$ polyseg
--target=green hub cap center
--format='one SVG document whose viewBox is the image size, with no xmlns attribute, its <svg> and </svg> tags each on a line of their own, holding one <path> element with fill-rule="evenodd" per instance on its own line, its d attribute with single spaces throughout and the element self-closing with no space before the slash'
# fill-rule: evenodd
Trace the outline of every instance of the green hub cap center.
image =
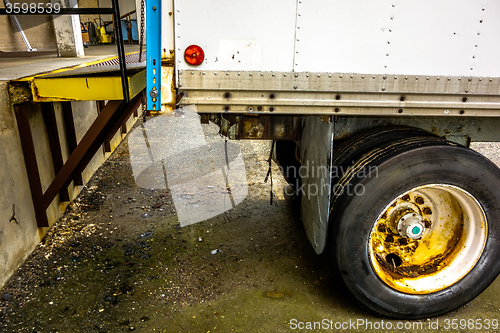
<svg viewBox="0 0 500 333">
<path fill-rule="evenodd" d="M 412 232 L 414 235 L 418 235 L 420 233 L 421 229 L 417 226 L 415 226 L 414 228 L 413 226 Z"/>
</svg>

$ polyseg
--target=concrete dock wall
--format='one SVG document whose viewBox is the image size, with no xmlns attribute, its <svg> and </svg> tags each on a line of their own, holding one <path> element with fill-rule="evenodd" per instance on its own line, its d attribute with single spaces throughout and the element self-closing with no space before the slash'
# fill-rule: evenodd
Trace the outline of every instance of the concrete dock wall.
<svg viewBox="0 0 500 333">
<path fill-rule="evenodd" d="M 37 228 L 36 221 L 26 169 L 14 111 L 9 98 L 7 82 L 0 82 L 0 148 L 2 152 L 0 158 L 0 286 L 1 288 L 42 239 L 50 228 Z M 33 104 L 28 113 L 42 186 L 44 192 L 55 176 L 50 152 L 48 136 L 43 119 L 40 105 Z M 81 139 L 98 115 L 96 101 L 81 101 L 72 103 L 77 142 Z M 81 175 L 85 185 L 95 172 L 111 154 L 99 149 Z M 61 103 L 54 103 L 56 117 L 64 162 L 69 156 L 68 144 L 66 138 Z M 64 211 L 69 202 L 61 202 L 57 196 L 47 210 L 49 225 L 53 226 Z M 69 192 L 71 201 L 78 195 L 82 187 L 70 184 Z M 119 131 L 110 143 L 112 151 L 119 144 L 124 136 Z M 133 126 L 135 120 L 132 115 L 127 124 L 127 130 Z M 15 208 L 15 221 L 11 221 L 13 214 L 13 204 Z"/>
</svg>

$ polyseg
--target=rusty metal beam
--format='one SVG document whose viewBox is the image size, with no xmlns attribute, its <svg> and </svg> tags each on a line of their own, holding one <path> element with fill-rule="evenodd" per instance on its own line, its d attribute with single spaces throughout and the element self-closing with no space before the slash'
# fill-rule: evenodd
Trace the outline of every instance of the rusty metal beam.
<svg viewBox="0 0 500 333">
<path fill-rule="evenodd" d="M 76 177 L 81 177 L 81 173 L 91 160 L 99 148 L 108 137 L 112 137 L 140 104 L 142 97 L 139 93 L 131 102 L 119 101 L 109 101 L 101 111 L 80 142 L 76 145 L 76 140 L 72 112 L 70 103 L 63 103 L 63 109 L 67 136 L 71 154 L 63 165 L 53 105 L 43 105 L 42 110 L 48 133 L 52 155 L 54 160 L 54 168 L 59 170 L 44 194 L 41 184 L 40 177 L 27 110 L 27 103 L 19 104 L 14 106 L 31 191 L 38 227 L 48 227 L 48 221 L 46 210 L 58 193 L 63 192 Z"/>
<path fill-rule="evenodd" d="M 47 206 L 45 205 L 43 192 L 41 184 L 39 171 L 37 162 L 29 120 L 27 113 L 27 103 L 23 103 L 14 106 L 15 113 L 24 157 L 33 204 L 38 227 L 49 227 L 46 211 Z"/>
<path fill-rule="evenodd" d="M 60 171 L 56 176 L 43 196 L 45 204 L 48 206 L 62 187 L 68 186 L 71 181 L 76 174 L 81 173 L 93 157 L 99 148 L 108 137 L 119 129 L 122 123 L 126 120 L 141 101 L 141 96 L 139 93 L 131 102 L 127 103 L 123 101 L 109 101 L 101 111 L 96 119 L 68 159 Z"/>
<path fill-rule="evenodd" d="M 105 152 L 111 152 L 111 147 L 110 142 L 105 140 L 103 144 L 104 153 Z"/>
<path fill-rule="evenodd" d="M 126 123 L 133 112 L 135 112 L 141 103 L 143 94 L 145 94 L 145 90 L 144 90 L 136 96 L 131 102 L 127 109 L 125 110 L 120 118 L 114 125 L 108 134 L 104 142 L 106 152 L 111 152 L 111 148 L 110 143 L 112 139 L 120 128 L 121 126 L 122 134 L 126 133 L 127 129 L 126 128 Z"/>
<path fill-rule="evenodd" d="M 99 101 L 96 101 L 98 113 L 100 113 L 103 108 L 104 108 L 106 104 L 107 103 L 103 100 Z"/>
<path fill-rule="evenodd" d="M 50 149 L 52 158 L 53 166 L 55 174 L 59 172 L 63 165 L 63 160 L 60 141 L 54 109 L 52 101 L 47 103 L 41 103 L 42 113 L 48 135 Z M 60 201 L 70 201 L 69 196 L 68 189 L 64 186 L 59 192 Z"/>
<path fill-rule="evenodd" d="M 63 116 L 66 132 L 66 138 L 68 145 L 70 156 L 75 149 L 77 145 L 77 141 L 73 115 L 72 109 L 71 102 L 62 102 Z M 75 186 L 79 186 L 83 185 L 83 181 L 81 173 L 77 173 L 73 179 Z"/>
<path fill-rule="evenodd" d="M 102 100 L 96 102 L 97 107 L 98 115 L 105 106 L 106 104 L 106 101 Z M 106 152 L 106 143 L 103 143 L 102 146 L 102 150 L 104 156 Z"/>
<path fill-rule="evenodd" d="M 52 182 L 44 194 L 43 198 L 46 205 L 50 204 L 61 188 L 68 185 L 77 173 L 81 173 L 96 152 L 98 148 L 103 142 L 107 132 L 115 121 L 118 120 L 120 112 L 127 103 L 120 101 L 109 101 L 89 129 Z"/>
<path fill-rule="evenodd" d="M 300 128 L 301 118 L 297 116 L 270 115 L 250 114 L 210 114 L 209 119 L 220 127 L 220 133 L 228 138 L 237 140 L 246 139 L 273 140 L 298 140 L 300 135 Z M 207 120 L 207 116 L 202 116 L 202 122 Z"/>
</svg>

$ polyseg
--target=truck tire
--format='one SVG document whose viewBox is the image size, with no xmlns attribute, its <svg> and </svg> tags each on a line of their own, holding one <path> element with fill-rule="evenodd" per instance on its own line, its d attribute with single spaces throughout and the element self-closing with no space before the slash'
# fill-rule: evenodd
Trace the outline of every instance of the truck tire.
<svg viewBox="0 0 500 333">
<path fill-rule="evenodd" d="M 439 315 L 455 309 L 470 301 L 482 292 L 497 276 L 500 270 L 500 171 L 497 166 L 477 152 L 437 137 L 420 135 L 408 137 L 392 136 L 398 131 L 386 134 L 393 138 L 373 147 L 373 140 L 365 141 L 355 149 L 363 153 L 353 162 L 353 166 L 333 185 L 329 228 L 332 258 L 345 284 L 355 298 L 364 306 L 378 313 L 393 318 L 416 319 Z"/>
<path fill-rule="evenodd" d="M 352 136 L 334 148 L 334 154 L 333 165 L 341 171 L 346 170 L 357 160 L 363 155 L 371 150 L 376 148 L 388 142 L 395 141 L 399 139 L 408 138 L 418 136 L 424 136 L 435 137 L 434 135 L 421 129 L 405 126 L 392 125 L 390 126 L 374 127 L 365 131 L 360 132 Z M 339 179 L 343 172 L 331 173 L 334 177 L 331 184 L 335 184 Z"/>
</svg>

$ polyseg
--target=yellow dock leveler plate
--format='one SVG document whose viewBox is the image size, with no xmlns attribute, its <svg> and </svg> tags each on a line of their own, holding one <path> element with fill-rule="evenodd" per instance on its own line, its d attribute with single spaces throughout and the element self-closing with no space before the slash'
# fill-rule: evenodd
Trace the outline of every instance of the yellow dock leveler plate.
<svg viewBox="0 0 500 333">
<path fill-rule="evenodd" d="M 112 57 L 107 59 L 86 63 L 77 66 L 65 68 L 17 80 L 23 82 L 29 82 L 34 102 L 80 101 L 109 100 L 123 100 L 123 94 L 118 57 Z M 145 69 L 146 61 L 145 51 L 139 64 L 139 52 L 126 54 L 127 77 L 131 99 L 144 89 L 146 85 L 146 73 Z"/>
</svg>

